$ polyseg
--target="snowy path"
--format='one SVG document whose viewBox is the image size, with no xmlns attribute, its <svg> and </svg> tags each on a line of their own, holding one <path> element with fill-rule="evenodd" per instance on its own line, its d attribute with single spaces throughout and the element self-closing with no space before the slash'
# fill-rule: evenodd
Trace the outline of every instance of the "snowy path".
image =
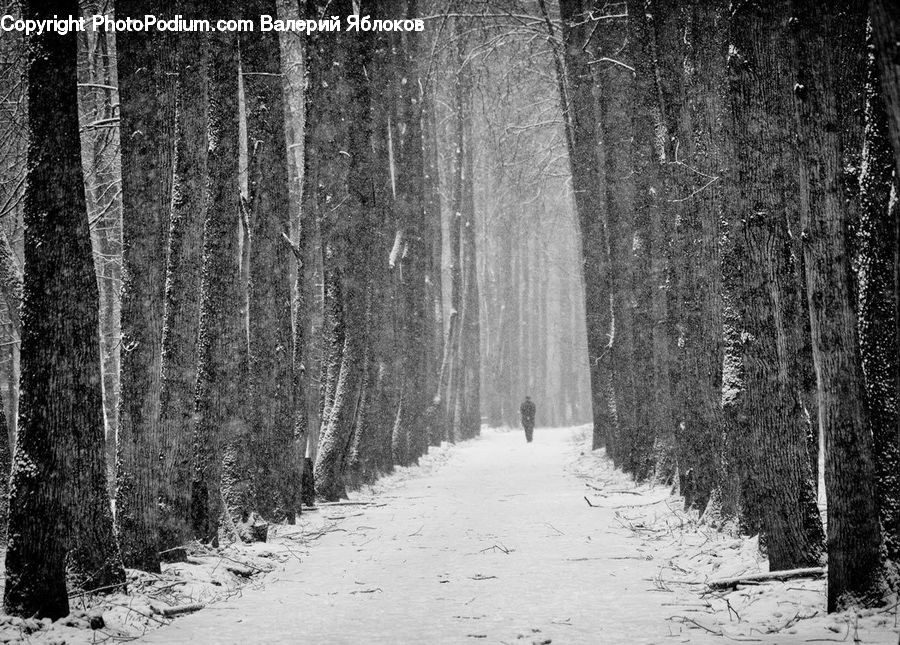
<svg viewBox="0 0 900 645">
<path fill-rule="evenodd" d="M 419 476 L 388 483 L 374 501 L 387 503 L 383 506 L 328 508 L 325 514 L 344 517 L 339 528 L 315 541 L 302 563 L 292 559 L 267 578 L 264 587 L 178 620 L 142 639 L 147 643 L 525 643 L 722 643 L 724 639 L 666 621 L 675 613 L 670 594 L 650 591 L 661 567 L 636 549 L 641 544 L 615 521 L 613 509 L 587 507 L 584 483 L 565 470 L 574 452 L 572 429 L 537 430 L 534 444 L 525 444 L 522 433 L 487 431 L 482 438 L 450 449 L 447 459 Z"/>
</svg>

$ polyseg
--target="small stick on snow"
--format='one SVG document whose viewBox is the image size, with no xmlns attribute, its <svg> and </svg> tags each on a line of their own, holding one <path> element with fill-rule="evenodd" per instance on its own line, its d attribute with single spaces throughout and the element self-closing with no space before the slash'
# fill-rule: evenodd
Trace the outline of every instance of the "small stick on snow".
<svg viewBox="0 0 900 645">
<path fill-rule="evenodd" d="M 154 607 L 160 614 L 166 617 L 172 617 L 187 613 L 192 613 L 201 610 L 206 606 L 201 603 L 192 603 L 183 605 L 168 607 L 160 607 L 158 608 Z"/>
<path fill-rule="evenodd" d="M 783 581 L 798 578 L 817 578 L 825 575 L 825 569 L 821 567 L 814 567 L 810 568 L 802 568 L 747 575 L 740 577 L 708 581 L 707 586 L 711 589 L 730 589 L 735 587 L 740 584 L 757 584 L 768 581 Z"/>
</svg>

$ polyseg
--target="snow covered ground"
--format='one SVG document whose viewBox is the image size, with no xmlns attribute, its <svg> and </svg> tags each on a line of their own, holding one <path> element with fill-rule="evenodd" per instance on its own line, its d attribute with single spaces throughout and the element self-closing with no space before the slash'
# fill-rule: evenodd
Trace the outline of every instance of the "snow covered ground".
<svg viewBox="0 0 900 645">
<path fill-rule="evenodd" d="M 825 615 L 824 581 L 806 579 L 742 586 L 732 591 L 710 592 L 705 581 L 767 569 L 752 540 L 738 539 L 699 524 L 664 487 L 637 487 L 589 447 L 588 426 L 564 429 L 536 429 L 534 443 L 526 444 L 521 431 L 487 429 L 480 439 L 434 451 L 418 467 L 404 468 L 370 488 L 352 495 L 352 501 L 305 514 L 298 525 L 279 527 L 272 542 L 197 554 L 190 564 L 167 565 L 162 577 L 135 573 L 130 595 L 110 595 L 101 605 L 81 607 L 68 618 L 51 625 L 0 618 L 0 641 L 84 643 L 121 642 L 139 636 L 144 643 L 562 643 L 633 644 L 753 642 L 762 643 L 850 642 L 898 643 L 897 607 L 863 614 Z M 165 616 L 166 609 L 195 603 L 209 606 L 174 620 Z M 91 631 L 88 620 L 101 614 L 105 627 Z"/>
</svg>

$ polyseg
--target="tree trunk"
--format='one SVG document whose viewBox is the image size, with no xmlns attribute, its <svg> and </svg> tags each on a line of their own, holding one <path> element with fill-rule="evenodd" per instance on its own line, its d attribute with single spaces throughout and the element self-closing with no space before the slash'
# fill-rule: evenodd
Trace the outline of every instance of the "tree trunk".
<svg viewBox="0 0 900 645">
<path fill-rule="evenodd" d="M 894 177 L 894 160 L 889 138 L 887 115 L 881 93 L 880 80 L 874 60 L 870 59 L 867 64 L 865 128 L 860 195 L 860 218 L 857 241 L 859 286 L 858 319 L 860 350 L 866 386 L 866 401 L 873 435 L 878 497 L 877 501 L 885 545 L 886 560 L 900 565 L 900 448 L 898 402 L 898 387 L 900 383 L 900 362 L 898 356 L 897 330 L 899 325 L 895 247 L 900 233 L 900 206 L 896 198 L 897 183 Z"/>
<path fill-rule="evenodd" d="M 250 346 L 249 381 L 251 402 L 250 425 L 253 466 L 252 475 L 256 508 L 264 517 L 283 516 L 292 517 L 299 509 L 299 501 L 291 485 L 301 464 L 292 460 L 294 402 L 291 384 L 291 286 L 289 280 L 291 250 L 285 239 L 290 229 L 289 195 L 281 55 L 277 32 L 241 35 L 241 68 L 246 105 L 249 160 L 249 212 L 251 228 L 249 315 Z M 275 0 L 257 0 L 242 7 L 246 17 L 253 18 L 261 14 L 276 15 Z"/>
<path fill-rule="evenodd" d="M 674 424 L 674 437 L 682 494 L 688 507 L 695 506 L 702 512 L 719 478 L 722 430 L 722 365 L 724 348 L 722 330 L 722 270 L 720 258 L 720 224 L 724 211 L 727 164 L 724 147 L 724 104 L 726 85 L 727 1 L 693 3 L 682 12 L 675 2 L 661 2 L 656 30 L 661 92 L 667 131 L 665 158 L 666 200 L 675 222 L 671 252 L 671 287 L 669 321 Z"/>
<path fill-rule="evenodd" d="M 607 453 L 619 467 L 626 459 L 624 439 L 633 435 L 637 420 L 636 384 L 632 368 L 634 348 L 634 309 L 633 274 L 634 220 L 633 216 L 634 188 L 631 168 L 632 152 L 632 130 L 631 113 L 633 105 L 634 85 L 632 72 L 620 63 L 630 64 L 631 60 L 621 52 L 627 40 L 627 21 L 620 17 L 606 17 L 600 23 L 592 46 L 595 58 L 601 61 L 593 68 L 600 95 L 600 121 L 602 125 L 601 139 L 604 152 L 604 169 L 606 180 L 607 228 L 609 251 L 609 268 L 613 334 L 610 343 L 611 384 L 614 414 L 614 425 L 605 442 Z"/>
<path fill-rule="evenodd" d="M 444 328 L 441 261 L 442 255 L 441 200 L 434 99 L 435 81 L 427 77 L 423 82 L 422 98 L 422 126 L 426 228 L 424 237 L 430 244 L 426 278 L 428 287 L 426 294 L 428 300 L 426 304 L 428 315 L 425 320 L 430 323 L 429 338 L 431 361 L 428 372 L 427 391 L 431 398 L 429 407 L 426 412 L 426 424 L 429 428 L 428 445 L 440 445 L 441 438 L 435 429 L 440 423 L 438 419 L 441 407 L 440 373 L 443 360 Z"/>
<path fill-rule="evenodd" d="M 466 440 L 479 436 L 481 422 L 480 399 L 480 378 L 481 374 L 479 292 L 477 276 L 476 224 L 474 198 L 474 140 L 471 98 L 469 98 L 465 123 L 464 153 L 463 158 L 464 168 L 463 213 L 461 248 L 463 313 L 461 322 L 462 378 L 462 415 L 460 419 L 460 436 Z M 534 363 L 526 366 L 529 373 L 533 373 Z"/>
<path fill-rule="evenodd" d="M 857 601 L 878 598 L 881 593 L 879 575 L 881 537 L 876 503 L 873 447 L 858 342 L 850 270 L 850 242 L 846 237 L 850 219 L 850 191 L 843 184 L 845 152 L 850 152 L 862 126 L 862 113 L 848 114 L 847 96 L 863 96 L 862 75 L 852 68 L 863 64 L 859 52 L 864 51 L 865 10 L 855 2 L 834 2 L 825 7 L 803 0 L 795 2 L 799 24 L 797 40 L 801 77 L 795 88 L 801 159 L 801 221 L 813 349 L 818 385 L 818 415 L 825 439 L 825 480 L 828 503 L 828 611 L 835 611 Z"/>
<path fill-rule="evenodd" d="M 100 322 L 108 478 L 110 496 L 115 497 L 116 440 L 118 425 L 119 386 L 121 347 L 120 337 L 121 245 L 121 194 L 117 189 L 120 179 L 119 149 L 119 128 L 82 128 L 83 166 L 86 151 L 90 151 L 86 167 L 91 169 L 86 176 L 86 195 L 97 269 L 101 307 Z M 90 122 L 115 118 L 119 101 L 113 73 L 107 33 L 103 29 L 79 33 L 79 84 L 82 118 Z M 9 309 L 12 326 L 17 336 L 20 332 L 17 307 Z M 0 261 L 6 279 L 6 257 Z"/>
<path fill-rule="evenodd" d="M 765 8 L 748 1 L 733 6 L 731 29 L 731 106 L 737 155 L 738 208 L 744 223 L 734 234 L 738 246 L 739 274 L 743 276 L 735 304 L 739 317 L 745 399 L 742 409 L 753 421 L 748 442 L 753 454 L 750 486 L 759 508 L 771 570 L 812 566 L 821 562 L 822 528 L 817 511 L 812 475 L 806 447 L 806 429 L 790 366 L 797 348 L 796 319 L 803 310 L 792 275 L 786 213 L 795 206 L 796 186 L 790 181 L 796 174 L 796 160 L 791 144 L 793 122 L 790 89 L 789 0 L 783 0 Z"/>
<path fill-rule="evenodd" d="M 585 20 L 584 0 L 560 0 L 565 64 L 568 83 L 568 101 L 563 104 L 563 113 L 570 131 L 571 148 L 569 152 L 576 211 L 579 224 L 587 333 L 593 428 L 592 448 L 597 449 L 604 445 L 611 430 L 609 391 L 609 341 L 612 331 L 611 327 L 609 261 L 609 243 L 605 216 L 606 198 L 603 159 L 598 151 L 601 132 L 598 120 L 594 78 L 588 63 L 587 40 L 591 27 Z"/>
<path fill-rule="evenodd" d="M 222 513 L 223 487 L 229 488 L 240 483 L 223 480 L 223 460 L 230 461 L 248 432 L 239 408 L 244 392 L 243 358 L 246 346 L 245 328 L 243 323 L 238 234 L 241 219 L 238 168 L 238 41 L 235 32 L 216 32 L 209 35 L 208 78 L 208 176 L 205 197 L 204 241 L 201 279 L 196 402 L 196 419 L 194 429 L 194 463 L 192 499 L 192 523 L 195 536 L 204 542 L 217 543 L 219 519 Z M 210 11 L 216 17 L 232 17 L 235 4 L 228 2 Z"/>
<path fill-rule="evenodd" d="M 92 589 L 125 584 L 106 485 L 99 331 L 99 296 L 93 260 L 82 170 L 77 103 L 76 36 L 47 33 L 31 36 L 28 63 L 29 140 L 25 208 L 25 263 L 23 308 L 21 420 L 10 492 L 9 539 L 6 557 L 5 611 L 18 616 L 59 618 L 69 613 L 66 566 L 81 589 Z M 55 13 L 77 15 L 76 2 L 26 3 L 23 14 L 30 19 L 47 19 Z"/>
<path fill-rule="evenodd" d="M 204 190 L 207 179 L 207 36 L 201 33 L 185 32 L 179 35 L 172 196 L 169 220 L 169 248 L 166 272 L 165 313 L 162 341 L 160 409 L 161 466 L 160 471 L 160 547 L 163 552 L 183 544 L 191 538 L 191 484 L 193 473 L 192 451 L 198 354 L 199 308 L 205 211 Z M 182 8 L 188 18 L 199 16 L 200 2 L 185 2 Z"/>
<path fill-rule="evenodd" d="M 635 300 L 633 361 L 630 368 L 634 372 L 636 401 L 643 402 L 636 407 L 636 424 L 631 429 L 631 434 L 620 438 L 627 453 L 623 455 L 623 468 L 641 482 L 651 476 L 654 464 L 653 449 L 657 432 L 668 434 L 672 423 L 670 404 L 668 354 L 664 339 L 666 315 L 666 259 L 668 239 L 663 210 L 660 160 L 665 153 L 660 148 L 658 132 L 665 127 L 662 119 L 655 65 L 653 23 L 657 20 L 656 7 L 652 14 L 642 0 L 631 0 L 627 3 L 630 47 L 635 71 L 634 103 L 631 108 L 633 136 L 631 152 L 634 177 L 634 264 L 633 287 Z"/>
<path fill-rule="evenodd" d="M 161 353 L 164 307 L 166 245 L 172 171 L 172 126 L 174 119 L 173 49 L 169 36 L 152 32 L 123 32 L 117 39 L 122 171 L 123 280 L 121 314 L 122 342 L 119 425 L 117 447 L 116 519 L 125 566 L 159 572 L 158 521 L 158 474 Z M 159 13 L 160 7 L 152 0 L 128 0 L 117 2 L 116 13 L 119 18 Z"/>
<path fill-rule="evenodd" d="M 340 305 L 333 307 L 333 325 L 344 333 L 339 363 L 332 361 L 328 368 L 334 376 L 333 400 L 323 416 L 323 424 L 315 466 L 316 492 L 325 500 L 336 500 L 345 494 L 344 469 L 363 374 L 366 343 L 366 294 L 368 289 L 373 215 L 373 167 L 370 149 L 369 89 L 365 71 L 369 58 L 370 41 L 367 35 L 355 35 L 351 43 L 337 43 L 332 34 L 321 34 L 311 38 L 309 64 L 309 95 L 307 102 L 306 148 L 309 161 L 305 178 L 308 197 L 314 205 L 322 230 L 327 289 L 340 286 Z M 349 5 L 317 1 L 307 3 L 307 17 L 350 13 Z"/>
<path fill-rule="evenodd" d="M 419 54 L 418 36 L 413 32 L 395 35 L 395 67 L 397 76 L 392 86 L 396 95 L 396 125 L 391 139 L 396 141 L 397 194 L 395 204 L 404 243 L 400 259 L 401 295 L 403 326 L 401 401 L 393 433 L 396 447 L 394 461 L 402 466 L 412 463 L 428 449 L 422 416 L 428 403 L 428 393 L 426 389 L 430 330 L 426 327 L 426 269 L 431 252 L 430 244 L 426 243 L 428 227 L 426 207 L 422 125 L 422 104 L 416 59 Z M 413 19 L 418 16 L 417 0 L 407 0 L 403 17 Z M 399 12 L 384 12 L 387 17 L 400 16 Z"/>
</svg>

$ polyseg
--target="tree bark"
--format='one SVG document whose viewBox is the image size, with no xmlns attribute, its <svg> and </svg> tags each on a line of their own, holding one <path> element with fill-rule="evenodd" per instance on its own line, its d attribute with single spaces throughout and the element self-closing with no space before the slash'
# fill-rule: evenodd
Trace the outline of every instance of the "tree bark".
<svg viewBox="0 0 900 645">
<path fill-rule="evenodd" d="M 570 134 L 571 148 L 569 154 L 576 210 L 580 234 L 589 366 L 593 426 L 592 447 L 597 449 L 604 445 L 612 425 L 609 396 L 609 343 L 612 331 L 611 325 L 609 263 L 609 243 L 604 212 L 606 205 L 605 177 L 600 148 L 601 125 L 598 121 L 595 81 L 588 62 L 587 40 L 591 26 L 585 19 L 584 0 L 560 0 L 568 100 L 562 96 L 562 109 Z"/>
<path fill-rule="evenodd" d="M 882 98 L 880 80 L 874 60 L 870 59 L 867 64 L 865 127 L 860 194 L 860 218 L 858 232 L 858 322 L 860 350 L 866 387 L 866 402 L 869 412 L 874 444 L 878 509 L 884 538 L 886 559 L 896 565 L 900 562 L 900 450 L 898 396 L 900 385 L 900 362 L 898 358 L 898 287 L 895 249 L 900 233 L 900 208 L 896 196 L 897 184 L 894 174 L 894 160 L 889 137 L 887 116 Z"/>
<path fill-rule="evenodd" d="M 900 177 L 900 7 L 892 0 L 870 0 L 870 10 L 872 31 L 883 96 L 888 117 L 888 128 L 895 161 L 895 171 Z"/>
<path fill-rule="evenodd" d="M 306 192 L 315 205 L 323 237 L 326 290 L 338 287 L 341 295 L 333 294 L 333 323 L 344 335 L 338 363 L 332 355 L 329 368 L 334 376 L 333 398 L 324 415 L 315 467 L 316 491 L 325 500 L 336 500 L 345 494 L 344 470 L 363 373 L 366 343 L 366 294 L 369 287 L 369 268 L 374 205 L 370 143 L 369 89 L 365 71 L 370 52 L 369 37 L 355 34 L 352 41 L 337 43 L 332 34 L 320 34 L 311 39 L 309 65 L 310 93 L 307 102 L 306 154 L 317 158 L 307 166 Z M 307 2 L 306 15 L 312 17 L 350 14 L 349 4 L 315 1 Z"/>
<path fill-rule="evenodd" d="M 203 234 L 205 214 L 204 190 L 207 179 L 207 35 L 197 32 L 185 32 L 179 35 L 176 89 L 176 106 L 172 193 L 169 221 L 169 247 L 166 271 L 165 312 L 162 341 L 160 409 L 161 464 L 160 475 L 160 550 L 164 552 L 185 543 L 191 536 L 191 485 L 193 473 L 192 451 L 197 374 Z M 187 0 L 181 8 L 187 18 L 202 17 L 202 1 Z"/>
<path fill-rule="evenodd" d="M 604 152 L 604 170 L 606 182 L 607 227 L 609 250 L 609 268 L 613 332 L 610 341 L 611 384 L 614 414 L 614 425 L 605 442 L 607 453 L 617 466 L 622 466 L 626 458 L 624 438 L 632 436 L 637 422 L 637 406 L 635 378 L 631 368 L 634 350 L 634 294 L 633 290 L 634 260 L 633 256 L 634 238 L 634 183 L 631 169 L 632 151 L 632 134 L 631 111 L 634 104 L 634 87 L 633 72 L 622 65 L 630 66 L 631 61 L 627 49 L 627 20 L 620 17 L 607 17 L 602 19 L 592 43 L 595 59 L 599 61 L 593 68 L 600 96 L 599 115 L 602 124 L 601 141 Z"/>
<path fill-rule="evenodd" d="M 195 537 L 205 542 L 217 543 L 219 520 L 223 510 L 223 486 L 233 486 L 236 482 L 223 480 L 223 461 L 233 460 L 247 432 L 239 405 L 243 397 L 243 369 L 246 339 L 243 321 L 238 234 L 241 219 L 238 168 L 238 40 L 235 32 L 215 32 L 209 36 L 208 75 L 208 143 L 203 256 L 202 260 L 196 401 L 196 418 L 193 437 L 194 464 L 192 488 L 192 525 Z M 213 17 L 231 17 L 236 7 L 233 2 L 227 2 L 207 11 Z"/>
<path fill-rule="evenodd" d="M 674 215 L 670 276 L 669 322 L 674 423 L 674 438 L 682 494 L 688 507 L 695 506 L 702 512 L 719 480 L 722 432 L 723 289 L 720 253 L 720 221 L 724 216 L 728 164 L 724 147 L 727 29 L 727 1 L 693 2 L 682 10 L 676 2 L 660 2 L 656 31 L 660 86 L 667 132 L 665 155 L 666 206 Z"/>
<path fill-rule="evenodd" d="M 158 519 L 158 480 L 160 376 L 165 280 L 165 263 L 172 174 L 172 126 L 174 119 L 173 49 L 168 35 L 151 32 L 124 32 L 117 39 L 122 171 L 123 280 L 121 313 L 122 343 L 119 422 L 117 448 L 116 518 L 125 566 L 159 572 Z M 151 0 L 121 0 L 115 5 L 118 18 L 160 13 L 161 6 Z"/>
<path fill-rule="evenodd" d="M 660 148 L 658 132 L 665 127 L 662 119 L 654 57 L 653 23 L 658 19 L 658 7 L 648 8 L 643 0 L 628 0 L 628 34 L 635 73 L 633 102 L 631 111 L 633 136 L 631 152 L 634 177 L 634 261 L 633 290 L 635 299 L 633 361 L 630 367 L 634 375 L 636 401 L 643 402 L 636 407 L 636 422 L 629 433 L 620 437 L 623 451 L 623 468 L 641 482 L 651 476 L 654 464 L 653 448 L 657 432 L 668 434 L 672 423 L 670 402 L 667 346 L 664 341 L 666 314 L 666 257 L 668 237 L 664 222 L 660 160 L 665 153 Z"/>
<path fill-rule="evenodd" d="M 852 291 L 849 238 L 851 189 L 844 185 L 844 160 L 862 128 L 862 114 L 850 115 L 847 96 L 863 96 L 862 75 L 852 68 L 861 65 L 865 41 L 865 10 L 855 2 L 833 2 L 824 7 L 817 3 L 798 0 L 794 3 L 798 21 L 797 42 L 801 76 L 795 88 L 801 162 L 801 220 L 813 354 L 818 382 L 818 417 L 825 439 L 825 480 L 828 503 L 828 611 L 835 611 L 857 601 L 877 599 L 882 592 L 879 577 L 881 536 L 876 501 L 873 446 L 865 393 Z"/>
<path fill-rule="evenodd" d="M 426 324 L 426 271 L 431 250 L 426 237 L 428 229 L 425 187 L 425 161 L 423 153 L 422 105 L 416 60 L 419 53 L 419 40 L 415 32 L 395 35 L 395 67 L 397 76 L 393 84 L 396 94 L 396 121 L 391 139 L 396 142 L 397 191 L 395 205 L 404 243 L 400 260 L 401 300 L 403 323 L 403 353 L 400 402 L 393 431 L 395 449 L 394 462 L 401 465 L 409 465 L 428 450 L 422 416 L 428 403 L 428 393 L 426 389 L 430 330 Z M 417 0 L 407 0 L 403 13 L 385 12 L 386 17 L 402 16 L 411 20 L 418 16 Z"/>
<path fill-rule="evenodd" d="M 789 92 L 791 83 L 789 22 L 790 0 L 782 0 L 765 7 L 749 1 L 733 4 L 730 28 L 731 50 L 729 61 L 732 114 L 736 153 L 737 209 L 742 215 L 741 226 L 732 233 L 738 248 L 734 260 L 739 262 L 740 292 L 735 294 L 742 358 L 744 401 L 741 410 L 753 421 L 747 441 L 753 455 L 749 482 L 754 504 L 758 504 L 771 570 L 819 565 L 822 552 L 822 528 L 818 515 L 806 442 L 806 425 L 791 376 L 797 348 L 796 320 L 803 310 L 791 270 L 786 212 L 797 207 L 795 197 L 796 158 L 792 148 L 793 108 Z"/>
<path fill-rule="evenodd" d="M 6 556 L 5 611 L 18 616 L 60 618 L 69 612 L 66 578 L 67 564 L 77 586 L 88 589 L 124 584 L 125 576 L 113 530 L 113 522 L 106 484 L 99 331 L 99 296 L 93 260 L 81 160 L 77 103 L 76 36 L 48 32 L 30 37 L 28 61 L 29 140 L 25 206 L 25 269 L 23 289 L 22 384 L 21 419 L 10 493 L 9 538 Z M 24 16 L 30 19 L 47 19 L 55 13 L 77 15 L 76 2 L 25 3 Z"/>
<path fill-rule="evenodd" d="M 291 286 L 289 280 L 291 250 L 285 239 L 290 229 L 289 195 L 281 55 L 277 32 L 241 35 L 241 67 L 246 104 L 249 159 L 249 210 L 251 229 L 249 314 L 250 347 L 249 382 L 252 409 L 250 421 L 254 460 L 252 473 L 256 508 L 265 517 L 282 516 L 291 516 L 299 510 L 299 501 L 291 485 L 301 464 L 292 459 L 294 400 L 291 384 Z M 254 17 L 262 14 L 276 15 L 275 0 L 257 0 L 242 6 L 246 17 Z"/>
</svg>

